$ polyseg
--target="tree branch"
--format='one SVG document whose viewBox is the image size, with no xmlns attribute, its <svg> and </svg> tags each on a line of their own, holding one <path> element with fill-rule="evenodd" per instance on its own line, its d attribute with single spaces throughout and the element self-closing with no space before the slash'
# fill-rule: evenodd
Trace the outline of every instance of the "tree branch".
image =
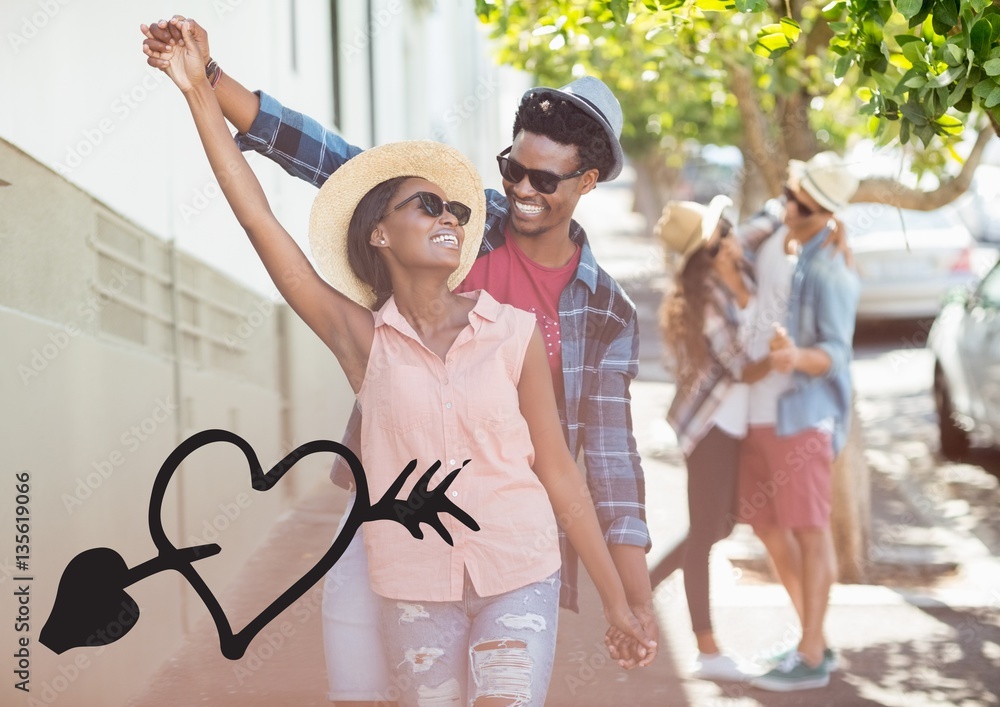
<svg viewBox="0 0 1000 707">
<path fill-rule="evenodd" d="M 742 118 L 745 144 L 744 159 L 752 161 L 766 181 L 768 194 L 775 195 L 780 193 L 783 183 L 785 158 L 783 146 L 778 144 L 768 136 L 767 124 L 761 112 L 751 71 L 737 62 L 724 58 L 723 60 L 730 73 L 732 91 L 737 100 L 738 107 Z M 773 165 L 783 165 L 778 170 Z"/>
<path fill-rule="evenodd" d="M 956 177 L 941 184 L 937 189 L 927 192 L 905 186 L 895 180 L 887 178 L 863 179 L 851 202 L 876 202 L 902 208 L 925 211 L 936 209 L 953 201 L 966 191 L 970 186 L 973 174 L 980 163 L 987 143 L 996 133 L 991 123 L 980 130 L 976 143 Z"/>
</svg>

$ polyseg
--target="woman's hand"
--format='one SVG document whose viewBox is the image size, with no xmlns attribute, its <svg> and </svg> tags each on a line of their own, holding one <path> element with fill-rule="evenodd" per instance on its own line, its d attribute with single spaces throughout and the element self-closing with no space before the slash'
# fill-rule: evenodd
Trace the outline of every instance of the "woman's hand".
<svg viewBox="0 0 1000 707">
<path fill-rule="evenodd" d="M 605 615 L 610 625 L 605 637 L 605 642 L 612 658 L 618 661 L 619 665 L 627 669 L 648 665 L 655 657 L 657 650 L 657 643 L 647 633 L 638 619 L 626 603 L 619 606 L 605 606 Z"/>
<path fill-rule="evenodd" d="M 166 63 L 164 70 L 182 92 L 186 93 L 199 86 L 209 84 L 205 71 L 205 58 L 200 51 L 199 46 L 192 35 L 193 29 L 191 23 L 185 20 L 177 24 L 181 30 L 183 44 L 177 44 L 172 46 L 170 51 L 162 55 Z"/>
<path fill-rule="evenodd" d="M 174 15 L 169 21 L 161 20 L 150 25 L 140 24 L 140 29 L 146 38 L 143 43 L 143 51 L 147 56 L 147 63 L 154 68 L 165 70 L 168 63 L 168 58 L 174 47 L 186 45 L 181 31 L 180 24 L 186 21 L 191 25 L 191 36 L 201 54 L 207 60 L 211 56 L 207 31 L 198 24 L 195 20 L 178 15 Z"/>
</svg>

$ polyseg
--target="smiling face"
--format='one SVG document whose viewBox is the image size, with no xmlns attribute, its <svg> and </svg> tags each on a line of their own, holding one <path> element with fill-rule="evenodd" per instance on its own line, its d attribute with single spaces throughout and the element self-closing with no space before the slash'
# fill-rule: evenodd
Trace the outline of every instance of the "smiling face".
<svg viewBox="0 0 1000 707">
<path fill-rule="evenodd" d="M 509 227 L 514 235 L 535 238 L 554 233 L 562 235 L 568 234 L 569 224 L 580 196 L 592 190 L 598 178 L 598 170 L 592 169 L 579 176 L 560 181 L 554 193 L 545 195 L 535 189 L 526 174 L 517 184 L 503 179 L 503 189 L 510 202 L 510 214 Z M 571 174 L 581 167 L 576 146 L 559 144 L 545 136 L 521 130 L 514 139 L 509 157 L 525 168 L 546 171 L 559 175 Z"/>
<path fill-rule="evenodd" d="M 464 229 L 448 208 L 444 207 L 438 217 L 430 214 L 422 199 L 417 194 L 424 192 L 436 195 L 445 203 L 449 198 L 439 186 L 422 178 L 410 178 L 404 182 L 390 201 L 385 215 L 371 235 L 370 245 L 377 249 L 384 249 L 390 263 L 394 262 L 407 268 L 440 267 L 446 277 L 459 266 L 462 246 L 465 237 Z"/>
</svg>

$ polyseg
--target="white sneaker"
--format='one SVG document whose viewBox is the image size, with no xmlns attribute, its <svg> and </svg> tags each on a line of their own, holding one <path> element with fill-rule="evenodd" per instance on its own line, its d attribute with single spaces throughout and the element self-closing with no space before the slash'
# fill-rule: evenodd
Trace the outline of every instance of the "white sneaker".
<svg viewBox="0 0 1000 707">
<path fill-rule="evenodd" d="M 747 680 L 750 676 L 740 668 L 734 660 L 728 656 L 720 653 L 710 654 L 699 653 L 692 668 L 691 676 L 698 679 L 739 682 Z"/>
</svg>

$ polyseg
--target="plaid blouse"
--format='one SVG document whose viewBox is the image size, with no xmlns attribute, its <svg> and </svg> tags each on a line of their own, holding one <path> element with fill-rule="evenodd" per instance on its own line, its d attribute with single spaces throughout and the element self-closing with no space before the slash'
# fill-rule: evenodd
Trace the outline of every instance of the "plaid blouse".
<svg viewBox="0 0 1000 707">
<path fill-rule="evenodd" d="M 747 361 L 740 334 L 740 321 L 739 312 L 732 293 L 720 279 L 713 276 L 709 279 L 710 295 L 705 305 L 703 333 L 707 344 L 708 359 L 686 363 L 698 367 L 691 381 L 685 384 L 679 380 L 676 393 L 667 415 L 668 421 L 677 434 L 679 446 L 687 457 L 697 444 L 711 429 L 716 411 L 732 385 L 740 379 Z M 742 278 L 752 293 L 756 288 L 748 270 L 744 269 Z"/>
<path fill-rule="evenodd" d="M 565 439 L 573 456 L 584 453 L 588 486 L 607 543 L 639 546 L 648 551 L 652 547 L 646 522 L 644 477 L 632 429 L 629 384 L 638 372 L 638 333 L 635 306 L 614 279 L 597 265 L 583 228 L 572 221 L 569 237 L 581 247 L 580 263 L 575 276 L 561 294 L 559 306 L 565 398 L 558 403 Z M 287 172 L 320 187 L 331 173 L 362 151 L 309 117 L 286 108 L 264 92 L 259 92 L 260 110 L 249 132 L 235 136 L 240 149 L 257 151 L 282 166 Z M 487 216 L 480 258 L 505 243 L 504 230 L 510 213 L 506 195 L 487 189 Z M 559 536 L 562 550 L 561 605 L 578 611 L 578 557 L 562 532 Z M 360 412 L 355 408 L 342 441 L 353 450 L 359 450 Z M 352 478 L 341 460 L 332 471 L 336 482 Z"/>
</svg>

